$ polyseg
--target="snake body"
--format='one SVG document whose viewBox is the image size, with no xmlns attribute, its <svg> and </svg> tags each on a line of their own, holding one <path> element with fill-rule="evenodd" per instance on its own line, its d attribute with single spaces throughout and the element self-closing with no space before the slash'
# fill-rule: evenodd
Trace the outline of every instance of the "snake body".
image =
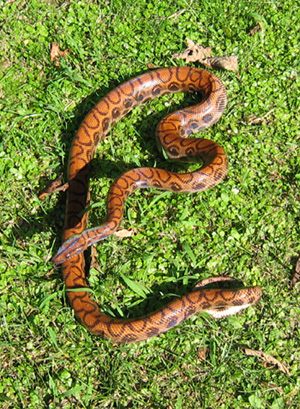
<svg viewBox="0 0 300 409">
<path fill-rule="evenodd" d="M 62 264 L 63 275 L 69 300 L 77 316 L 86 328 L 93 333 L 117 342 L 137 342 L 167 331 L 197 312 L 206 311 L 216 318 L 233 314 L 257 302 L 262 295 L 259 286 L 232 290 L 204 288 L 208 282 L 222 281 L 226 278 L 214 278 L 200 282 L 191 293 L 173 301 L 160 310 L 142 317 L 124 320 L 109 317 L 100 311 L 98 306 L 91 297 L 86 279 L 83 251 L 90 245 L 105 238 L 115 232 L 122 220 L 125 200 L 134 189 L 150 187 L 177 192 L 197 192 L 206 190 L 220 183 L 227 173 L 227 157 L 222 147 L 213 141 L 201 138 L 187 137 L 215 123 L 223 113 L 227 102 L 225 89 L 221 81 L 214 75 L 204 70 L 186 67 L 174 67 L 155 70 L 141 75 L 115 88 L 96 105 L 86 117 L 74 138 L 69 160 L 67 206 L 63 237 L 64 243 L 52 260 L 56 264 Z M 128 171 L 119 177 L 112 185 L 108 194 L 107 217 L 105 223 L 100 226 L 86 230 L 88 214 L 85 210 L 89 201 L 88 177 L 89 173 L 89 164 L 93 157 L 98 143 L 108 132 L 111 126 L 135 107 L 147 101 L 166 93 L 191 92 L 200 91 L 203 97 L 201 102 L 195 106 L 179 110 L 166 116 L 158 125 L 156 131 L 157 138 L 168 156 L 173 159 L 191 158 L 202 163 L 202 168 L 190 173 L 176 173 L 154 168 L 141 168 Z"/>
</svg>

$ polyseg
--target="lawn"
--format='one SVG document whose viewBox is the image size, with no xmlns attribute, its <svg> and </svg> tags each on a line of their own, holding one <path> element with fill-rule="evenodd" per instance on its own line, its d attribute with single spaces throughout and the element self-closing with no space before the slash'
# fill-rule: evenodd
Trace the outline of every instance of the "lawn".
<svg viewBox="0 0 300 409">
<path fill-rule="evenodd" d="M 0 215 L 0 355 L 0 399 L 3 408 L 164 408 L 168 409 L 207 408 L 219 409 L 262 408 L 300 408 L 300 284 L 291 285 L 299 255 L 300 174 L 299 133 L 300 0 L 292 0 L 166 1 L 144 0 L 110 1 L 0 0 L 1 35 L 0 40 L 0 189 L 2 200 Z M 122 227 L 131 237 L 111 237 L 95 246 L 88 256 L 92 262 L 88 280 L 95 298 L 105 313 L 118 317 L 135 317 L 165 305 L 168 301 L 186 293 L 202 278 L 220 275 L 231 275 L 247 286 L 260 285 L 264 294 L 261 301 L 238 315 L 217 321 L 203 314 L 191 318 L 165 334 L 137 344 L 117 345 L 92 335 L 77 321 L 67 301 L 60 269 L 50 262 L 60 245 L 65 209 L 65 192 L 57 192 L 40 201 L 37 194 L 51 180 L 66 172 L 71 141 L 83 118 L 101 97 L 121 83 L 154 67 L 185 65 L 171 56 L 186 49 L 186 37 L 211 49 L 214 56 L 238 56 L 238 72 L 219 70 L 214 72 L 227 87 L 228 107 L 219 122 L 200 134 L 223 145 L 229 159 L 229 173 L 225 180 L 212 190 L 194 194 L 179 194 L 151 189 L 135 192 L 127 201 Z M 163 96 L 137 108 L 115 125 L 100 145 L 93 163 L 91 183 L 92 207 L 88 225 L 95 226 L 105 218 L 107 192 L 112 181 L 126 170 L 142 166 L 154 166 L 178 171 L 191 166 L 167 161 L 155 146 L 155 125 L 167 114 L 198 99 L 194 96 L 177 95 Z M 64 54 L 51 62 L 50 48 L 56 42 Z"/>
</svg>

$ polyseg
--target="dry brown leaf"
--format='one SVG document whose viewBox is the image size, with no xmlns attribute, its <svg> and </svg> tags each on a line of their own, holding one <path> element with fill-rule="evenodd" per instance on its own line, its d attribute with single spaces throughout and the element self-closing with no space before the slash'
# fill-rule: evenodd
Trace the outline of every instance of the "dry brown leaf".
<svg viewBox="0 0 300 409">
<path fill-rule="evenodd" d="M 297 385 L 294 389 L 287 394 L 288 398 L 287 404 L 293 402 L 294 398 L 294 397 L 298 395 L 300 389 L 300 385 Z"/>
<path fill-rule="evenodd" d="M 271 109 L 271 110 L 267 112 L 262 116 L 260 116 L 260 117 L 254 114 L 246 115 L 244 115 L 244 119 L 248 125 L 267 124 L 268 124 L 270 120 L 268 119 L 270 115 L 274 110 L 275 109 Z"/>
<path fill-rule="evenodd" d="M 187 62 L 186 63 L 199 61 L 200 62 L 201 62 L 205 59 L 211 56 L 211 48 L 209 47 L 206 48 L 201 45 L 199 45 L 193 41 L 188 38 L 186 39 L 188 48 L 182 53 L 179 54 L 177 53 L 172 56 L 173 59 L 179 59 L 179 58 L 183 59 Z"/>
<path fill-rule="evenodd" d="M 297 261 L 295 268 L 295 273 L 291 281 L 290 286 L 293 288 L 300 280 L 300 257 Z"/>
<path fill-rule="evenodd" d="M 244 115 L 244 119 L 248 125 L 256 125 L 261 124 L 263 123 L 263 119 L 260 117 L 254 114 L 250 114 L 248 115 Z"/>
<path fill-rule="evenodd" d="M 172 56 L 173 59 L 177 58 L 185 59 L 186 63 L 193 62 L 199 62 L 206 66 L 207 68 L 228 70 L 236 72 L 238 69 L 238 61 L 237 56 L 219 57 L 211 57 L 211 47 L 204 47 L 187 38 L 186 40 L 188 48 L 184 52 L 179 54 L 177 53 Z"/>
<path fill-rule="evenodd" d="M 256 33 L 262 30 L 262 26 L 260 23 L 257 25 L 249 31 L 248 35 L 252 36 Z"/>
<path fill-rule="evenodd" d="M 120 238 L 132 237 L 134 233 L 133 232 L 132 230 L 122 229 L 119 230 L 114 233 L 114 235 Z"/>
<path fill-rule="evenodd" d="M 263 382 L 262 384 L 267 388 L 270 390 L 270 389 L 275 390 L 280 393 L 283 394 L 284 392 L 284 390 L 280 387 L 278 385 L 268 382 Z"/>
<path fill-rule="evenodd" d="M 274 365 L 282 372 L 289 376 L 291 376 L 290 372 L 289 372 L 288 368 L 279 361 L 272 356 L 268 354 L 261 351 L 254 350 L 246 348 L 245 347 L 244 351 L 246 355 L 251 356 L 255 356 L 261 358 L 265 363 L 269 364 Z"/>
<path fill-rule="evenodd" d="M 151 69 L 155 69 L 159 67 L 158 66 L 152 63 L 146 63 L 147 68 Z"/>
<path fill-rule="evenodd" d="M 208 359 L 209 358 L 209 354 L 210 352 L 208 347 L 200 347 L 198 350 L 198 357 L 200 361 L 201 362 L 202 362 Z"/>
<path fill-rule="evenodd" d="M 59 59 L 60 53 L 59 47 L 58 43 L 54 42 L 52 45 L 50 52 L 50 56 L 51 62 L 54 62 L 58 57 Z"/>
<path fill-rule="evenodd" d="M 230 56 L 226 57 L 217 57 L 207 58 L 201 62 L 203 63 L 202 64 L 206 66 L 207 68 L 216 69 L 220 69 L 237 72 L 238 68 L 238 61 L 237 56 Z"/>
<path fill-rule="evenodd" d="M 98 254 L 97 250 L 95 246 L 91 246 L 91 261 L 90 268 L 92 268 L 100 272 L 101 272 L 100 266 L 98 262 Z"/>
<path fill-rule="evenodd" d="M 41 199 L 50 194 L 54 192 L 60 191 L 64 191 L 68 189 L 69 185 L 68 183 L 62 184 L 62 175 L 59 175 L 55 180 L 51 181 L 48 182 L 46 186 L 38 195 L 39 199 Z"/>
<path fill-rule="evenodd" d="M 59 46 L 57 42 L 54 42 L 52 45 L 50 52 L 50 56 L 51 62 L 54 62 L 56 67 L 60 65 L 59 58 L 65 57 L 70 52 L 69 49 L 63 50 L 65 51 L 60 51 L 60 50 Z"/>
<path fill-rule="evenodd" d="M 181 14 L 185 13 L 186 9 L 181 9 L 183 10 L 180 10 L 169 16 L 168 19 L 176 18 L 180 16 Z"/>
</svg>

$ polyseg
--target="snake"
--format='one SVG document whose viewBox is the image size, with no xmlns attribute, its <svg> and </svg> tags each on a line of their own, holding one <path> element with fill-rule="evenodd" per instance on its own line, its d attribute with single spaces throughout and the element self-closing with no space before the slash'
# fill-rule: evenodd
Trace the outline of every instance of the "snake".
<svg viewBox="0 0 300 409">
<path fill-rule="evenodd" d="M 116 318 L 103 313 L 93 298 L 88 284 L 84 253 L 87 247 L 108 237 L 118 229 L 123 218 L 125 200 L 136 189 L 150 187 L 180 193 L 188 193 L 204 191 L 217 185 L 225 178 L 228 170 L 228 160 L 224 149 L 214 141 L 191 136 L 215 123 L 224 112 L 227 102 L 226 90 L 220 79 L 212 73 L 202 69 L 190 67 L 169 67 L 156 69 L 142 74 L 120 85 L 111 91 L 94 106 L 84 119 L 73 140 L 69 156 L 66 213 L 63 234 L 63 244 L 53 258 L 54 265 L 62 264 L 62 274 L 69 301 L 78 319 L 91 333 L 110 340 L 115 343 L 130 343 L 142 341 L 167 331 L 199 312 L 205 312 L 216 318 L 222 318 L 236 313 L 258 302 L 262 295 L 261 287 L 256 286 L 250 287 L 228 288 L 212 285 L 221 281 L 234 280 L 230 277 L 211 277 L 201 281 L 187 294 L 170 302 L 161 309 L 137 318 Z M 106 136 L 113 125 L 138 105 L 167 93 L 177 93 L 186 92 L 201 93 L 202 98 L 198 104 L 172 112 L 161 120 L 156 128 L 156 137 L 167 156 L 171 159 L 199 162 L 199 169 L 191 172 L 177 173 L 157 168 L 145 167 L 129 170 L 116 179 L 110 187 L 107 199 L 107 216 L 105 222 L 97 227 L 87 228 L 89 204 L 90 200 L 89 183 L 90 164 L 100 140 Z"/>
</svg>

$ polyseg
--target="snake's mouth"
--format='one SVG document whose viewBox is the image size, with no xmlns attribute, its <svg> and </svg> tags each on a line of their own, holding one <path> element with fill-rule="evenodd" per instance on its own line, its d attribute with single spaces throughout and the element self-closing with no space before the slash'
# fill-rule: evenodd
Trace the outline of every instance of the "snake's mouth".
<svg viewBox="0 0 300 409">
<path fill-rule="evenodd" d="M 239 306 L 233 306 L 223 305 L 210 307 L 209 309 L 205 309 L 205 313 L 206 312 L 213 317 L 213 318 L 218 319 L 224 318 L 238 313 L 244 309 L 246 309 L 252 305 L 254 305 L 250 303 Z"/>
<path fill-rule="evenodd" d="M 247 308 L 254 305 L 261 299 L 262 295 L 262 291 L 260 287 L 257 286 L 253 287 L 247 287 L 235 290 L 233 290 L 231 296 L 226 295 L 226 301 L 222 301 L 214 303 L 204 308 L 203 310 L 213 317 L 217 319 L 224 318 L 231 315 L 234 315 Z M 220 291 L 220 296 L 223 297 L 222 290 L 218 290 Z M 226 292 L 224 289 L 224 295 Z M 227 294 L 229 290 L 228 289 Z"/>
</svg>

